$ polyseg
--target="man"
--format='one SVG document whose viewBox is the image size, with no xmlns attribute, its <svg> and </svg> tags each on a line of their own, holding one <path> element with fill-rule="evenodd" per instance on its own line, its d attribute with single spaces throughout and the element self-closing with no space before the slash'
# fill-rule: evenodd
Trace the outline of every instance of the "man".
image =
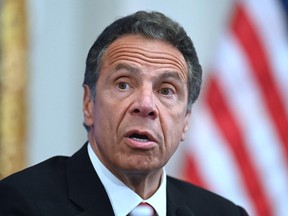
<svg viewBox="0 0 288 216">
<path fill-rule="evenodd" d="M 149 204 L 153 215 L 230 215 L 247 215 L 245 211 L 231 202 L 219 196 L 190 184 L 175 179 L 166 175 L 164 167 L 184 138 L 188 127 L 192 104 L 198 96 L 201 83 L 201 67 L 191 40 L 181 26 L 160 13 L 154 12 L 139 12 L 117 20 L 104 30 L 91 48 L 87 58 L 84 82 L 84 97 L 83 102 L 84 124 L 88 132 L 88 142 L 75 154 L 71 157 L 55 157 L 4 179 L 0 184 L 0 215 L 44 215 L 62 216 L 67 215 L 91 216 L 96 215 L 115 215 L 124 216 L 130 214 L 141 203 Z"/>
</svg>

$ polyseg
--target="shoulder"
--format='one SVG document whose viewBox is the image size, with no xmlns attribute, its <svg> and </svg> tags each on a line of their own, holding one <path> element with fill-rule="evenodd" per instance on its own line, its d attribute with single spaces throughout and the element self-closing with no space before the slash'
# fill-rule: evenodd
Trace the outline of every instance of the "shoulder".
<svg viewBox="0 0 288 216">
<path fill-rule="evenodd" d="M 11 175 L 7 177 L 0 181 L 0 215 L 12 215 L 16 214 L 27 215 L 31 216 L 34 215 L 40 215 L 38 207 L 36 207 L 35 201 L 39 201 L 43 200 L 43 197 L 53 200 L 62 200 L 66 195 L 66 187 L 63 187 L 66 183 L 65 165 L 68 158 L 61 156 L 52 158 L 33 166 Z"/>
<path fill-rule="evenodd" d="M 167 181 L 168 195 L 169 193 L 173 196 L 178 196 L 178 202 L 182 202 L 181 205 L 187 205 L 194 209 L 196 216 L 196 212 L 207 215 L 248 215 L 243 208 L 238 206 L 231 201 L 219 195 L 205 189 L 184 181 L 168 176 Z"/>
<path fill-rule="evenodd" d="M 230 201 L 212 192 L 205 189 L 192 184 L 172 177 L 167 176 L 167 186 L 171 188 L 173 187 L 173 188 L 182 194 L 187 198 L 193 199 L 194 198 L 198 200 L 204 200 L 216 202 L 226 202 L 230 203 Z"/>
<path fill-rule="evenodd" d="M 31 192 L 39 190 L 37 189 L 49 188 L 49 186 L 55 185 L 55 181 L 61 181 L 61 179 L 65 178 L 65 166 L 68 157 L 60 156 L 56 156 L 40 163 L 35 165 L 13 174 L 7 177 L 0 181 L 0 191 L 5 187 L 9 187 L 21 190 Z"/>
</svg>

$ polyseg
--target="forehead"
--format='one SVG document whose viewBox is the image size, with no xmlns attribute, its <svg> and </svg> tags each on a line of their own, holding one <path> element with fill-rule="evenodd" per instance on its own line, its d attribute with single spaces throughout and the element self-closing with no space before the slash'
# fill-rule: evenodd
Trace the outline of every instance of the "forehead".
<svg viewBox="0 0 288 216">
<path fill-rule="evenodd" d="M 126 35 L 114 41 L 106 50 L 103 56 L 102 61 L 102 66 L 111 67 L 117 67 L 118 64 L 126 63 L 131 64 L 136 67 L 140 66 L 153 67 L 153 69 L 162 69 L 177 71 L 182 78 L 187 79 L 187 73 L 188 69 L 187 64 L 181 52 L 176 48 L 170 44 L 166 42 L 154 39 L 152 39 L 139 35 Z"/>
</svg>

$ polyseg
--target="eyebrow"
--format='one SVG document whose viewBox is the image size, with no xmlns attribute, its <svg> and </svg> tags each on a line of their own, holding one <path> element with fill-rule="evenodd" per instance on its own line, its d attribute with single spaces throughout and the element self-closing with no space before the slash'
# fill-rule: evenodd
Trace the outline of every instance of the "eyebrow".
<svg viewBox="0 0 288 216">
<path fill-rule="evenodd" d="M 171 78 L 172 78 L 180 82 L 182 82 L 184 81 L 183 77 L 178 73 L 180 72 L 174 71 L 167 71 L 169 70 L 165 71 L 156 78 L 160 80 Z M 141 70 L 128 64 L 124 63 L 121 63 L 117 65 L 116 64 L 115 71 L 122 69 L 126 69 L 129 72 L 135 74 L 140 74 Z"/>
<path fill-rule="evenodd" d="M 119 63 L 121 64 L 116 65 L 115 71 L 122 69 L 125 69 L 129 71 L 130 72 L 136 73 L 139 74 L 140 72 L 140 70 L 138 68 L 134 67 L 131 66 L 131 65 L 123 63 Z"/>
<path fill-rule="evenodd" d="M 159 78 L 160 79 L 174 78 L 175 79 L 182 82 L 183 80 L 181 76 L 180 76 L 178 72 L 172 71 L 166 71 L 160 75 Z"/>
</svg>

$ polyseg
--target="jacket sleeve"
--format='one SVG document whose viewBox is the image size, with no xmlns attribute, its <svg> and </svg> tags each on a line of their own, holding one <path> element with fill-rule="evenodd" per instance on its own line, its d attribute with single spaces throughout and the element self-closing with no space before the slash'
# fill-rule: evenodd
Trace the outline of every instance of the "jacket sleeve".
<svg viewBox="0 0 288 216">
<path fill-rule="evenodd" d="M 34 216 L 38 215 L 39 216 L 39 211 L 38 213 L 36 207 L 33 202 L 26 198 L 27 197 L 22 190 L 19 190 L 19 188 L 11 185 L 7 183 L 0 182 L 0 215 L 3 216 Z"/>
</svg>

